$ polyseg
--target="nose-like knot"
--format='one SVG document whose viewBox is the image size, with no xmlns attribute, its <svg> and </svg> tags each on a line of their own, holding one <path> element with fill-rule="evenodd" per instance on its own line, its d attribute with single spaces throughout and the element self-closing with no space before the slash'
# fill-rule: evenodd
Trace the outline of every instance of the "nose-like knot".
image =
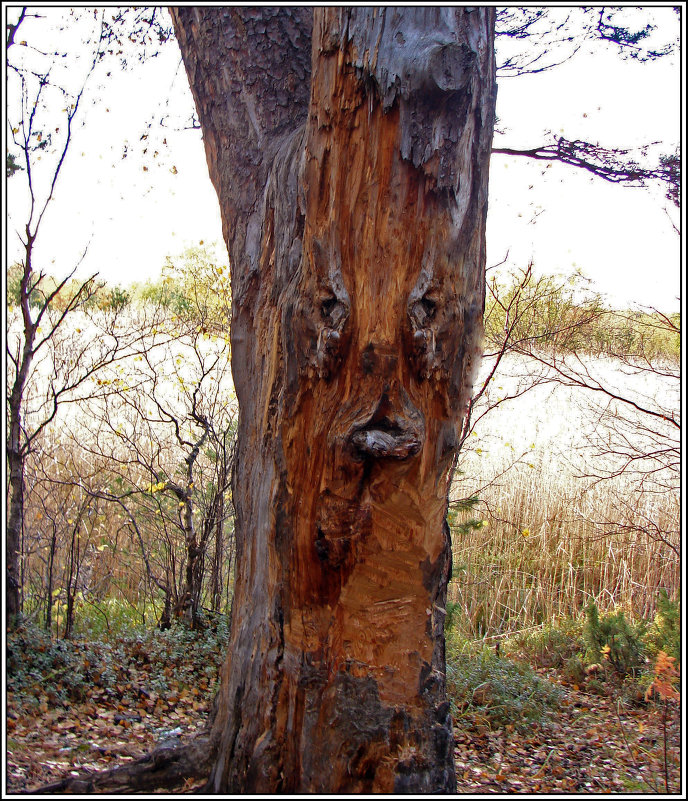
<svg viewBox="0 0 688 801">
<path fill-rule="evenodd" d="M 391 397 L 388 389 L 383 393 L 374 411 L 364 423 L 354 426 L 350 440 L 356 453 L 361 457 L 369 457 L 377 459 L 389 458 L 403 460 L 413 457 L 420 451 L 423 445 L 425 433 L 422 415 L 402 389 L 393 394 L 397 397 Z"/>
</svg>

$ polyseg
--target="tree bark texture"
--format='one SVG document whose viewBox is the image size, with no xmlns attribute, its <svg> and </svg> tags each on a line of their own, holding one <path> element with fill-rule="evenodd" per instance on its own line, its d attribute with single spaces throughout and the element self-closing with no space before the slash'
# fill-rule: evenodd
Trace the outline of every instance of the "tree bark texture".
<svg viewBox="0 0 688 801">
<path fill-rule="evenodd" d="M 446 512 L 449 477 L 480 346 L 483 311 L 487 180 L 496 93 L 493 46 L 494 10 L 488 8 L 181 8 L 171 12 L 201 122 L 210 174 L 218 194 L 233 274 L 232 365 L 240 412 L 233 495 L 236 512 L 237 575 L 227 656 L 211 734 L 214 765 L 207 789 L 216 792 L 451 792 L 455 788 L 452 729 L 445 689 L 444 604 L 451 561 Z"/>
</svg>

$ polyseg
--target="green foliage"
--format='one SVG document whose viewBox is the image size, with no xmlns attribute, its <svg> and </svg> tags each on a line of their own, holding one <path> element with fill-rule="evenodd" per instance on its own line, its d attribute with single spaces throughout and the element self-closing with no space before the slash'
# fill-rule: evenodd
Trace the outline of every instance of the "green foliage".
<svg viewBox="0 0 688 801">
<path fill-rule="evenodd" d="M 512 342 L 526 349 L 530 347 L 548 349 L 559 352 L 576 352 L 589 349 L 591 330 L 605 311 L 600 296 L 590 292 L 583 277 L 578 273 L 568 276 L 544 276 L 536 279 L 529 268 L 512 276 L 505 283 L 498 283 L 495 277 L 490 284 L 485 313 L 485 334 L 489 343 L 498 343 L 502 341 L 505 331 L 509 331 Z"/>
<path fill-rule="evenodd" d="M 72 279 L 56 294 L 49 304 L 50 308 L 57 311 L 64 311 L 72 300 L 79 294 L 79 307 L 85 309 L 98 309 L 120 311 L 130 304 L 132 298 L 127 290 L 118 286 L 110 286 L 92 279 L 86 280 Z M 59 285 L 59 280 L 51 275 L 43 275 L 34 273 L 31 280 L 34 288 L 29 297 L 29 305 L 33 308 L 38 308 L 44 305 L 48 297 Z M 24 269 L 21 262 L 16 262 L 7 268 L 6 302 L 9 307 L 17 307 L 20 303 L 21 283 Z"/>
<path fill-rule="evenodd" d="M 646 639 L 647 651 L 651 657 L 656 658 L 657 654 L 662 651 L 676 660 L 676 665 L 680 668 L 681 660 L 681 626 L 680 593 L 674 602 L 670 598 L 663 587 L 659 592 L 656 607 L 656 613 L 654 619 L 648 628 Z"/>
<path fill-rule="evenodd" d="M 15 262 L 7 268 L 6 283 L 6 300 L 7 304 L 10 308 L 19 306 L 20 300 L 21 284 L 23 273 L 23 265 L 19 262 Z M 39 304 L 40 298 L 38 292 L 33 292 L 30 298 L 30 305 L 35 307 Z"/>
<path fill-rule="evenodd" d="M 446 609 L 446 614 L 444 624 L 445 632 L 449 632 L 458 628 L 460 617 L 462 610 L 460 604 L 449 601 L 445 603 Z"/>
<path fill-rule="evenodd" d="M 600 294 L 592 290 L 579 271 L 567 276 L 547 275 L 536 279 L 529 268 L 500 283 L 493 277 L 486 302 L 485 319 L 485 335 L 489 347 L 498 347 L 504 339 L 505 331 L 509 331 L 511 344 L 520 350 L 540 349 L 561 355 L 586 353 L 591 355 L 676 361 L 680 358 L 680 314 L 665 315 L 629 309 L 620 311 L 609 308 Z"/>
<path fill-rule="evenodd" d="M 101 293 L 98 306 L 102 309 L 109 309 L 115 311 L 120 311 L 130 305 L 132 298 L 130 293 L 125 289 L 119 286 L 105 287 Z"/>
<path fill-rule="evenodd" d="M 141 302 L 157 306 L 161 306 L 172 311 L 175 315 L 182 316 L 187 315 L 191 310 L 191 300 L 185 296 L 183 289 L 175 285 L 171 282 L 166 282 L 162 280 L 156 281 L 149 281 L 142 285 L 135 287 L 136 296 Z"/>
<path fill-rule="evenodd" d="M 143 629 L 146 620 L 152 621 L 156 618 L 155 610 L 152 604 L 148 604 L 140 609 L 120 598 L 107 598 L 100 602 L 85 602 L 78 605 L 75 616 L 74 635 L 85 639 L 94 641 L 129 635 Z"/>
<path fill-rule="evenodd" d="M 188 248 L 175 258 L 168 257 L 162 271 L 162 278 L 134 286 L 133 291 L 138 300 L 168 309 L 179 318 L 188 322 L 200 322 L 209 333 L 228 334 L 231 311 L 231 297 L 229 269 L 212 247 L 201 246 Z"/>
<path fill-rule="evenodd" d="M 6 157 L 6 177 L 9 178 L 13 176 L 16 172 L 26 169 L 20 165 L 14 153 L 7 152 Z"/>
<path fill-rule="evenodd" d="M 562 668 L 581 651 L 584 647 L 582 622 L 569 619 L 564 619 L 548 623 L 540 628 L 520 632 L 507 640 L 505 644 L 505 650 L 510 654 L 541 668 Z"/>
<path fill-rule="evenodd" d="M 496 656 L 493 652 L 484 647 L 478 654 L 471 654 L 453 644 L 449 648 L 447 660 L 447 689 L 455 719 L 468 718 L 496 728 L 511 724 L 518 728 L 523 728 L 532 723 L 541 721 L 555 712 L 562 694 L 561 690 L 549 682 L 537 676 L 530 666 Z"/>
<path fill-rule="evenodd" d="M 643 641 L 646 625 L 642 622 L 635 624 L 630 623 L 621 610 L 611 614 L 601 616 L 595 603 L 591 601 L 585 611 L 586 619 L 584 630 L 584 638 L 587 648 L 586 657 L 589 663 L 609 663 L 620 676 L 637 676 L 644 665 L 645 650 Z"/>
<path fill-rule="evenodd" d="M 54 640 L 44 631 L 32 625 L 24 625 L 7 636 L 7 690 L 14 695 L 22 706 L 33 707 L 45 700 L 52 706 L 68 706 L 71 701 L 82 701 L 97 688 L 107 693 L 121 693 L 125 683 L 133 694 L 138 690 L 132 681 L 145 667 L 147 684 L 158 692 L 166 692 L 172 682 L 181 687 L 195 686 L 199 677 L 204 677 L 212 690 L 217 680 L 219 666 L 224 659 L 228 637 L 227 618 L 220 616 L 213 627 L 193 632 L 181 623 L 166 631 L 134 629 L 107 640 L 94 641 L 80 640 Z"/>
<path fill-rule="evenodd" d="M 469 534 L 473 531 L 481 528 L 486 525 L 486 521 L 481 518 L 467 517 L 476 507 L 480 503 L 480 499 L 476 495 L 451 502 L 447 514 L 447 522 L 451 532 L 464 536 Z"/>
</svg>

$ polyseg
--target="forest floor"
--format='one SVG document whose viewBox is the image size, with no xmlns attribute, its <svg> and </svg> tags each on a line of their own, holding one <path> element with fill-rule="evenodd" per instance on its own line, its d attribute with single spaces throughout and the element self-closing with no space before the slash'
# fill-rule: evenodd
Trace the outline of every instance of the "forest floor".
<svg viewBox="0 0 688 801">
<path fill-rule="evenodd" d="M 668 792 L 678 794 L 681 789 L 681 710 L 672 704 L 667 710 L 666 729 L 663 722 L 664 707 L 654 703 L 620 701 L 611 695 L 591 694 L 567 683 L 553 671 L 538 671 L 560 687 L 563 693 L 554 719 L 529 724 L 526 730 L 508 726 L 495 730 L 479 725 L 455 723 L 457 788 L 458 793 L 513 794 L 664 793 Z M 665 760 L 665 731 L 667 735 Z"/>
<path fill-rule="evenodd" d="M 507 725 L 496 730 L 481 722 L 479 716 L 463 717 L 455 723 L 457 784 L 459 794 L 507 794 L 666 793 L 665 774 L 663 707 L 656 703 L 620 701 L 610 695 L 591 694 L 567 683 L 552 670 L 537 672 L 560 687 L 562 694 L 555 716 L 527 726 Z M 20 696 L 8 689 L 6 711 L 7 733 L 6 794 L 35 792 L 42 786 L 83 772 L 104 770 L 139 757 L 166 740 L 186 741 L 204 727 L 215 687 L 206 670 L 193 677 L 186 673 L 181 677 L 173 660 L 164 667 L 165 681 L 160 681 L 158 664 L 140 659 L 119 667 L 116 681 L 89 684 L 80 700 L 59 704 L 45 682 L 35 682 L 30 704 L 24 691 Z M 674 703 L 668 708 L 666 758 L 670 794 L 680 792 L 680 712 Z M 199 785 L 191 783 L 177 792 L 193 792 Z"/>
</svg>

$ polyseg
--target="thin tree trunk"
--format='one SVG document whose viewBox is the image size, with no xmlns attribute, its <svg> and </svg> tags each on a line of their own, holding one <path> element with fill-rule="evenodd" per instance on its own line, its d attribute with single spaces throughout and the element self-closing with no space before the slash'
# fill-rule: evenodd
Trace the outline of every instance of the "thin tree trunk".
<svg viewBox="0 0 688 801">
<path fill-rule="evenodd" d="M 237 573 L 228 650 L 211 736 L 214 764 L 207 790 L 227 793 L 322 792 L 452 792 L 455 788 L 452 729 L 445 689 L 444 606 L 451 559 L 445 515 L 450 474 L 480 343 L 483 306 L 487 178 L 494 114 L 493 8 L 318 8 L 292 8 L 183 8 L 171 11 L 202 127 L 210 173 L 218 193 L 233 272 L 232 364 L 240 412 L 233 496 L 236 513 Z"/>
<path fill-rule="evenodd" d="M 15 626 L 21 611 L 20 604 L 20 578 L 19 561 L 23 516 L 24 477 L 23 472 L 24 462 L 23 455 L 19 450 L 8 450 L 9 484 L 9 506 L 6 533 L 6 589 L 5 594 L 8 625 Z M 9 413 L 12 417 L 12 408 Z"/>
<path fill-rule="evenodd" d="M 214 547 L 210 588 L 210 602 L 213 613 L 219 614 L 220 610 L 223 584 L 222 569 L 222 564 L 224 545 L 224 535 L 225 513 L 224 497 L 227 486 L 227 463 L 226 434 L 223 434 L 221 449 L 219 439 L 217 453 L 218 459 L 216 477 L 216 488 L 212 503 L 212 513 L 208 522 L 209 532 L 209 537 L 214 534 Z"/>
<path fill-rule="evenodd" d="M 8 625 L 13 626 L 18 622 L 21 611 L 21 592 L 22 586 L 20 564 L 24 515 L 25 463 L 28 449 L 23 432 L 22 412 L 24 396 L 34 354 L 33 350 L 37 326 L 32 319 L 29 301 L 31 293 L 33 237 L 27 228 L 27 239 L 25 245 L 25 259 L 20 289 L 20 305 L 23 323 L 23 341 L 13 358 L 15 374 L 8 402 L 8 417 L 7 448 L 9 496 L 6 532 L 6 589 L 5 593 Z"/>
<path fill-rule="evenodd" d="M 52 627 L 52 615 L 53 597 L 52 599 L 54 566 L 57 538 L 56 525 L 53 520 L 53 532 L 51 537 L 50 548 L 47 571 L 46 586 L 47 597 L 45 623 L 45 630 L 50 634 Z"/>
</svg>

